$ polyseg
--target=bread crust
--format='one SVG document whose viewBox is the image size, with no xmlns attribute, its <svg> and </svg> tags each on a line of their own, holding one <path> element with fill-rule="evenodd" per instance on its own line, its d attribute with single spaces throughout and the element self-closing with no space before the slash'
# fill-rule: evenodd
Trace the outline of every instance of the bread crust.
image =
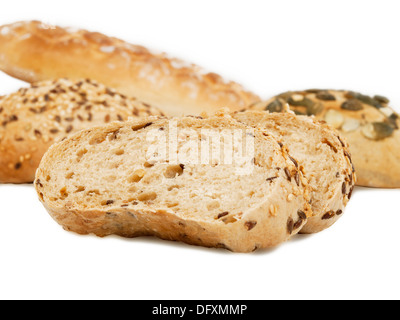
<svg viewBox="0 0 400 320">
<path fill-rule="evenodd" d="M 125 121 L 132 117 L 146 117 L 150 115 L 163 116 L 162 112 L 158 109 L 142 103 L 133 98 L 128 98 L 112 89 L 91 80 L 83 80 L 71 81 L 64 78 L 52 81 L 45 81 L 33 84 L 30 88 L 23 88 L 16 92 L 6 96 L 0 97 L 0 183 L 29 183 L 33 182 L 36 170 L 43 155 L 51 145 L 80 130 L 86 128 L 117 120 Z"/>
<path fill-rule="evenodd" d="M 228 107 L 234 110 L 239 110 L 250 104 L 260 100 L 258 96 L 244 90 L 239 84 L 224 80 L 218 75 L 214 73 L 207 73 L 197 66 L 169 57 L 165 53 L 156 54 L 143 47 L 130 44 L 121 40 L 98 33 L 84 30 L 75 30 L 47 25 L 38 21 L 26 21 L 0 27 L 0 69 L 14 77 L 30 82 L 66 77 L 71 79 L 90 78 L 98 81 L 116 89 L 122 93 L 161 108 L 167 115 L 197 115 L 204 111 L 212 112 L 221 107 Z M 29 55 L 24 54 L 29 51 Z"/>
<path fill-rule="evenodd" d="M 300 172 L 302 182 L 299 186 L 293 180 L 289 181 L 283 173 L 275 181 L 276 185 L 274 193 L 266 197 L 245 212 L 240 220 L 233 223 L 203 219 L 201 215 L 196 217 L 186 216 L 176 212 L 171 208 L 154 207 L 150 204 L 142 203 L 116 202 L 105 208 L 97 207 L 84 208 L 75 201 L 70 201 L 66 199 L 61 202 L 53 201 L 50 194 L 52 189 L 57 186 L 47 187 L 46 176 L 50 175 L 54 176 L 53 167 L 54 161 L 60 160 L 66 152 L 74 153 L 82 141 L 90 141 L 98 136 L 104 136 L 104 132 L 112 132 L 116 130 L 123 136 L 125 128 L 142 127 L 150 121 L 145 119 L 142 121 L 117 123 L 82 131 L 59 143 L 53 145 L 43 158 L 36 175 L 35 185 L 40 200 L 50 214 L 64 229 L 81 234 L 93 234 L 102 237 L 114 234 L 125 237 L 154 236 L 168 240 L 179 241 L 200 246 L 222 248 L 237 252 L 251 252 L 258 249 L 273 247 L 289 239 L 298 232 L 300 228 L 312 214 L 309 204 L 309 189 L 307 181 Z M 199 128 L 207 124 L 207 128 L 248 128 L 228 117 L 217 117 L 208 119 L 203 119 L 184 118 L 177 121 L 182 124 Z M 266 139 L 277 147 L 273 155 L 281 164 L 294 172 L 298 170 L 292 162 L 285 158 L 286 153 L 272 137 L 257 130 L 255 139 Z M 151 127 L 166 126 L 167 120 L 159 120 L 151 119 Z M 306 217 L 300 218 L 298 214 L 299 209 L 305 213 Z M 286 199 L 289 193 L 294 195 L 290 202 Z M 272 205 L 276 209 L 271 213 Z"/>
<path fill-rule="evenodd" d="M 267 101 L 254 104 L 248 109 L 255 110 L 286 111 L 281 106 L 289 105 L 290 109 L 299 114 L 311 115 L 339 130 L 340 134 L 347 140 L 357 174 L 357 185 L 361 186 L 383 188 L 400 188 L 400 152 L 398 146 L 400 142 L 399 115 L 389 106 L 390 102 L 387 98 L 379 96 L 371 97 L 355 92 L 343 90 L 326 90 L 312 89 L 303 91 L 291 91 L 276 96 Z"/>
<path fill-rule="evenodd" d="M 292 113 L 271 113 L 264 111 L 247 111 L 245 112 L 237 112 L 232 115 L 235 119 L 246 124 L 254 126 L 267 132 L 274 135 L 276 139 L 287 147 L 289 153 L 299 161 L 298 165 L 305 170 L 305 175 L 309 180 L 311 191 L 311 201 L 313 213 L 313 217 L 309 218 L 307 224 L 301 229 L 300 233 L 310 234 L 320 232 L 332 226 L 343 214 L 346 206 L 351 197 L 356 179 L 356 175 L 353 169 L 351 157 L 346 140 L 339 135 L 339 132 L 327 125 L 311 117 L 297 116 Z M 303 162 L 311 158 L 313 167 L 318 166 L 316 158 L 322 151 L 329 165 L 320 167 L 325 171 L 321 171 L 319 177 L 314 177 L 315 173 L 310 171 L 310 166 Z M 314 148 L 314 139 L 324 145 L 328 146 L 324 149 L 319 149 L 316 155 L 312 148 L 303 149 L 307 142 L 301 144 L 298 138 L 302 136 L 299 131 L 303 131 L 305 136 L 310 137 L 310 142 Z M 297 129 L 296 134 L 293 136 L 287 133 L 289 127 Z M 326 178 L 328 190 L 321 184 Z M 302 157 L 298 153 L 304 153 L 306 149 L 307 154 Z M 331 172 L 336 172 L 336 175 L 332 175 Z"/>
</svg>

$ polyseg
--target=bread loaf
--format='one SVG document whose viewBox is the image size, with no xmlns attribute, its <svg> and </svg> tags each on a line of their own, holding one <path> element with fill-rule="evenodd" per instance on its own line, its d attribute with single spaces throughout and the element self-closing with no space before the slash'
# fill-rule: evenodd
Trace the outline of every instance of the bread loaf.
<svg viewBox="0 0 400 320">
<path fill-rule="evenodd" d="M 197 115 L 203 111 L 214 112 L 221 107 L 228 107 L 234 110 L 239 110 L 250 104 L 260 100 L 257 96 L 244 90 L 239 84 L 224 80 L 215 73 L 207 73 L 197 66 L 169 57 L 165 54 L 156 54 L 141 46 L 133 45 L 124 41 L 95 32 L 50 26 L 37 21 L 30 21 L 1 26 L 0 31 L 0 69 L 12 76 L 28 82 L 33 82 L 66 77 L 71 79 L 90 78 L 98 81 L 116 89 L 122 93 L 161 108 L 167 115 Z"/>
<path fill-rule="evenodd" d="M 0 97 L 0 183 L 26 183 L 33 182 L 36 170 L 43 155 L 51 145 L 82 129 L 114 121 L 124 121 L 131 117 L 137 118 L 152 115 L 163 115 L 158 109 L 142 103 L 133 98 L 129 98 L 101 84 L 90 80 L 72 81 L 64 79 L 34 83 L 30 88 L 23 88 L 16 92 L 6 96 Z"/>
<path fill-rule="evenodd" d="M 150 118 L 133 122 L 115 123 L 82 131 L 51 147 L 44 157 L 37 172 L 35 185 L 40 199 L 53 218 L 67 230 L 82 234 L 94 234 L 101 237 L 113 234 L 125 237 L 152 236 L 202 246 L 223 248 L 237 252 L 249 252 L 262 248 L 273 247 L 289 239 L 299 231 L 311 214 L 308 184 L 295 162 L 274 138 L 265 133 L 239 123 L 226 115 L 204 119 L 193 118 L 167 119 Z M 240 155 L 242 143 L 246 143 L 244 160 L 234 157 L 231 162 L 226 154 Z M 218 140 L 212 140 L 213 134 L 217 134 Z"/>
<path fill-rule="evenodd" d="M 339 130 L 341 135 L 348 141 L 358 179 L 357 184 L 361 186 L 387 188 L 400 188 L 400 145 L 399 115 L 389 106 L 390 102 L 387 98 L 380 96 L 371 97 L 357 92 L 336 90 L 321 90 L 314 89 L 310 90 L 283 93 L 265 102 L 257 103 L 251 106 L 251 110 L 267 110 L 271 112 L 281 112 L 287 103 L 296 114 L 314 116 L 319 120 L 325 121 L 333 127 Z"/>
<path fill-rule="evenodd" d="M 246 124 L 265 130 L 275 136 L 278 141 L 287 146 L 291 155 L 297 159 L 299 168 L 304 171 L 311 188 L 311 204 L 313 212 L 313 217 L 309 218 L 307 224 L 301 229 L 300 233 L 314 233 L 319 232 L 333 225 L 343 214 L 346 206 L 352 195 L 356 178 L 347 142 L 339 134 L 336 130 L 309 117 L 303 116 L 297 116 L 291 113 L 271 113 L 263 111 L 248 111 L 232 114 L 235 119 Z"/>
</svg>

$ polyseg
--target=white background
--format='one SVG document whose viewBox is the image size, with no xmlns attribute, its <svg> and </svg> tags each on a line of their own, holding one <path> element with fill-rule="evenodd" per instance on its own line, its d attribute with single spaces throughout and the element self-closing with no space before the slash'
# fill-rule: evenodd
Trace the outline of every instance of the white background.
<svg viewBox="0 0 400 320">
<path fill-rule="evenodd" d="M 37 199 L 34 189 L 30 186 L 0 185 L 0 299 L 400 299 L 400 266 L 398 229 L 400 225 L 399 190 L 356 189 L 343 218 L 329 230 L 313 236 L 300 236 L 276 249 L 249 254 L 235 254 L 221 250 L 200 248 L 152 239 L 127 240 L 116 237 L 102 239 L 91 236 L 80 236 L 64 231 L 51 219 Z M 399 1 L 236 1 L 232 0 L 170 1 L 98 1 L 12 1 L 1 7 L 0 24 L 29 19 L 37 19 L 49 23 L 98 31 L 159 50 L 195 63 L 239 82 L 264 97 L 292 89 L 323 88 L 351 89 L 369 94 L 379 94 L 391 97 L 395 110 L 400 111 L 399 77 L 400 73 L 400 5 Z M 0 94 L 6 94 L 25 84 L 0 73 Z"/>
</svg>

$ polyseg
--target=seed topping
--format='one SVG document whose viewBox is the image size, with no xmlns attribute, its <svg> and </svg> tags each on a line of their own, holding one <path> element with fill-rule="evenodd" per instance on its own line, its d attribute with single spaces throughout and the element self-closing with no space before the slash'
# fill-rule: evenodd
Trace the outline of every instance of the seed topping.
<svg viewBox="0 0 400 320">
<path fill-rule="evenodd" d="M 327 101 L 336 101 L 336 97 L 330 93 L 326 91 L 321 91 L 316 94 L 316 98 L 320 100 Z"/>
<path fill-rule="evenodd" d="M 265 109 L 265 110 L 270 112 L 273 113 L 278 113 L 283 111 L 283 106 L 279 99 L 276 99 L 268 105 Z"/>
<path fill-rule="evenodd" d="M 351 99 L 343 103 L 341 107 L 342 109 L 352 111 L 359 111 L 364 109 L 363 105 L 362 104 L 359 100 L 355 99 Z"/>
<path fill-rule="evenodd" d="M 382 140 L 384 139 L 392 136 L 394 132 L 395 128 L 392 126 L 386 123 L 382 122 L 374 122 L 368 124 L 363 127 L 361 131 L 365 137 L 371 140 L 376 140 L 374 141 Z"/>
<path fill-rule="evenodd" d="M 322 218 L 322 220 L 327 220 L 332 219 L 335 215 L 336 214 L 335 211 L 332 210 L 332 211 L 327 212 Z"/>
<path fill-rule="evenodd" d="M 249 221 L 245 223 L 245 226 L 248 231 L 250 231 L 256 227 L 257 223 L 256 221 Z"/>
<path fill-rule="evenodd" d="M 91 80 L 79 81 L 72 81 L 65 79 L 46 81 L 34 84 L 29 88 L 23 88 L 11 94 L 0 98 L 0 131 L 9 124 L 15 122 L 23 122 L 23 135 L 16 137 L 13 141 L 34 141 L 40 139 L 46 143 L 50 141 L 60 141 L 67 134 L 87 127 L 89 122 L 96 120 L 100 124 L 101 116 L 95 119 L 94 114 L 104 114 L 104 108 L 111 108 L 117 119 L 123 121 L 134 114 L 138 117 L 152 115 L 162 115 L 162 112 L 138 101 L 134 98 L 129 98 Z M 104 117 L 105 122 L 111 121 L 111 115 L 109 114 Z M 76 118 L 81 122 L 73 127 L 72 125 Z M 0 135 L 9 134 L 4 131 Z M 25 114 L 20 112 L 25 110 Z M 40 123 L 40 127 L 36 124 Z"/>
<path fill-rule="evenodd" d="M 292 176 L 290 170 L 287 168 L 285 168 L 284 171 L 287 177 L 287 178 L 291 183 Z"/>
</svg>

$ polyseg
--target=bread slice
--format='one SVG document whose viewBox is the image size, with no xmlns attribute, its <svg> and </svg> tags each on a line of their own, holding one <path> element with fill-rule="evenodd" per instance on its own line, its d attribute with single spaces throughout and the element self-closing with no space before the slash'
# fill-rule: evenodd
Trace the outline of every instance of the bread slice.
<svg viewBox="0 0 400 320">
<path fill-rule="evenodd" d="M 304 116 L 297 116 L 291 113 L 273 113 L 258 111 L 248 111 L 246 112 L 236 113 L 232 116 L 239 121 L 267 131 L 272 134 L 289 149 L 289 153 L 296 158 L 300 167 L 305 169 L 305 174 L 312 190 L 311 201 L 314 216 L 309 219 L 306 225 L 302 228 L 301 233 L 314 233 L 319 232 L 331 226 L 343 215 L 344 209 L 351 197 L 356 179 L 355 173 L 347 143 L 336 130 L 314 119 Z"/>
<path fill-rule="evenodd" d="M 30 88 L 23 88 L 16 92 L 6 96 L 0 97 L 0 183 L 29 183 L 34 180 L 35 172 L 43 155 L 51 145 L 82 129 L 107 123 L 115 120 L 124 121 L 131 117 L 137 118 L 152 115 L 162 115 L 162 111 L 119 93 L 114 90 L 92 80 L 81 80 L 73 81 L 65 79 L 59 79 L 52 81 L 46 81 L 33 84 Z"/>
<path fill-rule="evenodd" d="M 311 215 L 308 183 L 294 161 L 276 140 L 264 132 L 239 123 L 228 116 L 217 116 L 206 119 L 187 117 L 179 119 L 166 119 L 150 118 L 133 122 L 116 123 L 83 131 L 51 147 L 44 157 L 37 172 L 35 185 L 40 199 L 53 218 L 66 229 L 81 234 L 94 234 L 101 237 L 113 234 L 125 237 L 152 236 L 201 246 L 225 248 L 237 252 L 250 252 L 260 248 L 273 247 L 287 240 L 297 233 Z"/>
<path fill-rule="evenodd" d="M 222 106 L 229 107 L 233 111 L 242 109 L 261 99 L 237 83 L 225 80 L 220 76 L 214 73 L 206 72 L 200 67 L 169 56 L 163 53 L 155 53 L 141 46 L 131 44 L 124 41 L 95 32 L 66 28 L 50 25 L 37 21 L 22 21 L 0 27 L 0 69 L 10 75 L 25 81 L 32 82 L 67 77 L 72 79 L 83 78 L 91 78 L 116 89 L 120 92 L 137 98 L 152 105 L 161 108 L 168 116 L 196 115 L 204 111 L 213 112 Z"/>
<path fill-rule="evenodd" d="M 361 93 L 345 90 L 328 90 L 310 89 L 312 90 L 286 92 L 266 101 L 254 104 L 250 108 L 254 110 L 285 111 L 283 106 L 287 106 L 296 113 L 315 117 L 319 120 L 325 121 L 339 131 L 341 135 L 348 141 L 353 158 L 354 165 L 357 172 L 357 185 L 370 187 L 387 188 L 400 188 L 400 151 L 399 147 L 400 141 L 400 115 L 393 110 L 390 105 L 390 100 L 382 96 L 369 96 Z"/>
</svg>

